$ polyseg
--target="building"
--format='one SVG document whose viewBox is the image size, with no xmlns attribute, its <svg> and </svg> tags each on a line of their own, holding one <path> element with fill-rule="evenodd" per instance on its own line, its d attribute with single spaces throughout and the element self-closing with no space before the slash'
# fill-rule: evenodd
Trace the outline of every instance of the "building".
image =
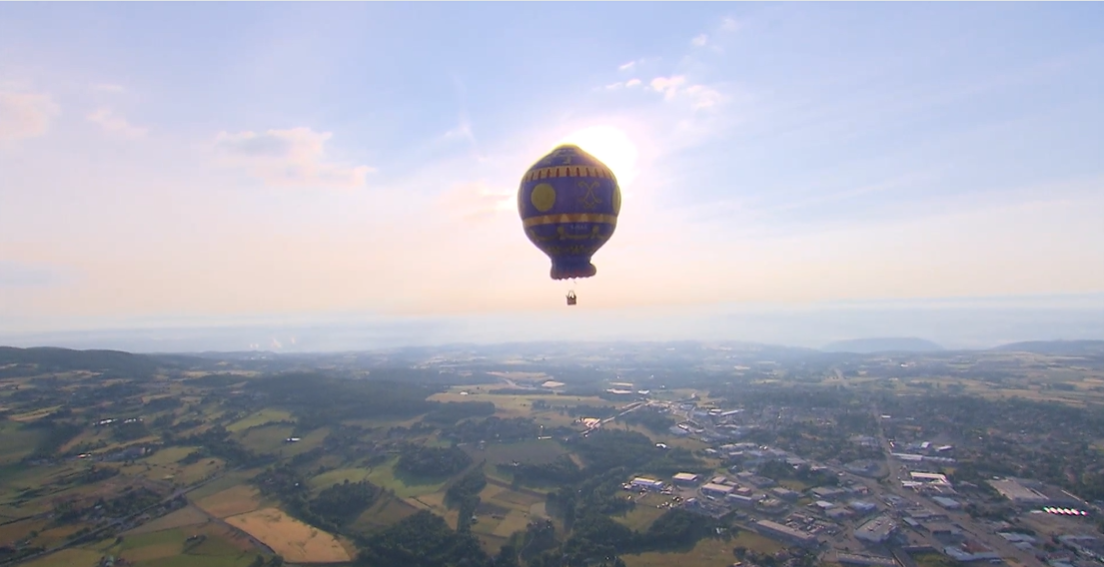
<svg viewBox="0 0 1104 567">
<path fill-rule="evenodd" d="M 797 545 L 810 546 L 816 546 L 819 542 L 815 535 L 802 531 L 791 528 L 785 525 L 768 520 L 760 520 L 755 523 L 756 528 L 763 535 L 770 537 L 776 537 Z"/>
<path fill-rule="evenodd" d="M 696 483 L 699 477 L 699 475 L 691 473 L 679 473 L 673 476 L 673 482 L 681 485 L 688 485 Z"/>
<path fill-rule="evenodd" d="M 1000 559 L 999 555 L 991 549 L 978 542 L 972 541 L 967 541 L 957 546 L 949 546 L 944 548 L 944 553 L 957 561 L 968 562 L 986 560 Z"/>
<path fill-rule="evenodd" d="M 701 492 L 707 496 L 724 497 L 732 493 L 735 487 L 713 483 L 707 483 L 700 488 Z"/>
<path fill-rule="evenodd" d="M 897 567 L 896 561 L 890 557 L 875 556 L 837 552 L 837 562 L 847 565 L 857 565 L 867 567 Z"/>
<path fill-rule="evenodd" d="M 959 502 L 950 498 L 939 496 L 933 496 L 932 499 L 935 503 L 946 509 L 959 509 L 961 506 Z"/>
<path fill-rule="evenodd" d="M 856 500 L 849 503 L 849 507 L 860 513 L 868 513 L 877 509 L 876 505 L 870 502 Z"/>
<path fill-rule="evenodd" d="M 798 492 L 782 487 L 776 487 L 770 490 L 775 496 L 784 500 L 794 501 L 800 498 L 800 494 Z"/>
<path fill-rule="evenodd" d="M 1044 503 L 1048 501 L 1048 497 L 1037 491 L 1027 487 L 1014 480 L 1008 479 L 1003 480 L 989 480 L 988 483 L 1003 496 L 1018 505 L 1028 505 Z"/>
<path fill-rule="evenodd" d="M 735 494 L 729 494 L 725 496 L 725 501 L 731 504 L 747 508 L 752 508 L 758 500 L 757 498 L 750 496 Z"/>
<path fill-rule="evenodd" d="M 661 490 L 663 487 L 663 483 L 658 480 L 641 477 L 633 478 L 630 483 L 633 488 L 644 488 L 650 490 Z"/>
<path fill-rule="evenodd" d="M 939 484 L 946 485 L 950 483 L 945 475 L 937 473 L 918 472 L 914 471 L 910 473 L 910 478 L 914 481 L 935 484 Z"/>
<path fill-rule="evenodd" d="M 870 520 L 855 529 L 854 536 L 859 540 L 871 543 L 881 543 L 887 540 L 893 533 L 896 530 L 897 526 L 890 517 L 883 515 Z"/>
</svg>

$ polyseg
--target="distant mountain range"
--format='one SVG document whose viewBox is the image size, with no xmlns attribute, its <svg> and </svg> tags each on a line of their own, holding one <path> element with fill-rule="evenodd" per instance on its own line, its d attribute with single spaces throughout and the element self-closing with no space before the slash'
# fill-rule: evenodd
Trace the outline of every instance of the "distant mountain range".
<svg viewBox="0 0 1104 567">
<path fill-rule="evenodd" d="M 867 338 L 834 342 L 819 350 L 737 342 L 678 341 L 666 342 L 641 342 L 629 341 L 607 342 L 553 343 L 540 342 L 487 345 L 448 345 L 437 347 L 413 347 L 375 351 L 340 353 L 273 353 L 268 351 L 140 354 L 108 350 L 77 350 L 53 347 L 14 348 L 0 346 L 0 377 L 18 374 L 20 366 L 35 365 L 42 371 L 92 370 L 151 376 L 159 366 L 183 368 L 202 366 L 218 367 L 219 360 L 234 360 L 246 362 L 261 369 L 282 370 L 309 365 L 314 358 L 338 357 L 348 360 L 377 359 L 400 365 L 430 356 L 465 354 L 473 360 L 495 355 L 550 356 L 554 359 L 561 355 L 584 356 L 600 354 L 620 358 L 652 358 L 660 352 L 665 360 L 690 360 L 707 351 L 721 350 L 777 359 L 799 359 L 811 357 L 859 355 L 881 353 L 1021 352 L 1055 356 L 1104 357 L 1104 340 L 1067 340 L 1018 342 L 989 349 L 952 351 L 933 342 L 917 338 Z"/>
<path fill-rule="evenodd" d="M 863 338 L 838 341 L 826 345 L 821 350 L 826 352 L 867 354 L 885 352 L 910 352 L 914 353 L 937 352 L 947 350 L 940 345 L 924 339 L 916 338 Z"/>
</svg>

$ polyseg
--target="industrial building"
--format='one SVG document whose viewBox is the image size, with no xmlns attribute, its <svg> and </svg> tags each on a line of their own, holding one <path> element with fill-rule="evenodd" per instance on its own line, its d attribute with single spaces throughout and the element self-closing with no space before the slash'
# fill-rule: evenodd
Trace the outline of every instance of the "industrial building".
<svg viewBox="0 0 1104 567">
<path fill-rule="evenodd" d="M 872 543 L 881 543 L 888 539 L 893 533 L 896 530 L 897 526 L 890 517 L 884 516 L 879 516 L 867 522 L 855 529 L 854 535 L 857 539 Z"/>
<path fill-rule="evenodd" d="M 641 477 L 638 477 L 631 480 L 631 486 L 638 488 L 643 488 L 651 490 L 661 490 L 663 487 L 663 483 L 658 480 Z"/>
<path fill-rule="evenodd" d="M 735 487 L 713 483 L 707 483 L 700 488 L 701 492 L 706 495 L 720 497 L 726 496 L 732 493 Z"/>
<path fill-rule="evenodd" d="M 988 483 L 1003 496 L 1016 504 L 1024 505 L 1039 504 L 1049 501 L 1048 497 L 1037 491 L 1027 487 L 1014 480 L 1008 479 L 1003 480 L 989 480 Z"/>
<path fill-rule="evenodd" d="M 802 531 L 791 528 L 785 525 L 768 520 L 760 520 L 755 523 L 758 530 L 764 535 L 769 537 L 773 536 L 799 545 L 812 546 L 818 544 L 818 540 L 815 535 Z"/>
<path fill-rule="evenodd" d="M 935 484 L 949 485 L 950 483 L 944 474 L 935 473 L 919 472 L 914 471 L 910 472 L 910 476 L 913 481 Z"/>
<path fill-rule="evenodd" d="M 686 485 L 694 484 L 698 481 L 699 475 L 691 473 L 679 473 L 673 476 L 673 482 L 677 484 Z"/>
</svg>

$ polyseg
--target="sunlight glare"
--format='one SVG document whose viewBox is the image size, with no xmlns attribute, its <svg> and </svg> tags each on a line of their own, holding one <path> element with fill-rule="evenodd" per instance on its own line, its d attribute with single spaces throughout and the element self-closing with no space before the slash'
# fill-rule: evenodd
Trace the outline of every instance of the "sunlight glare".
<svg viewBox="0 0 1104 567">
<path fill-rule="evenodd" d="M 636 163 L 638 155 L 637 149 L 629 137 L 620 129 L 610 126 L 592 126 L 574 132 L 561 140 L 559 144 L 575 144 L 607 165 L 617 178 L 618 183 L 623 190 L 636 176 Z"/>
</svg>

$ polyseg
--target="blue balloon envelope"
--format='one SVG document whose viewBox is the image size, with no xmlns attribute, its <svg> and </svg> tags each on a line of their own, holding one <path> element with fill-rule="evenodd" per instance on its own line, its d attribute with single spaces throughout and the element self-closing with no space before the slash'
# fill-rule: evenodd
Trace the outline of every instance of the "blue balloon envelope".
<svg viewBox="0 0 1104 567">
<path fill-rule="evenodd" d="M 621 204 L 621 193 L 613 172 L 599 160 L 574 145 L 561 145 L 530 167 L 523 177 L 518 192 L 518 208 L 524 230 L 531 242 L 552 260 L 550 277 L 555 280 L 593 277 L 598 270 L 591 262 L 592 257 L 610 238 L 614 233 Z"/>
</svg>

